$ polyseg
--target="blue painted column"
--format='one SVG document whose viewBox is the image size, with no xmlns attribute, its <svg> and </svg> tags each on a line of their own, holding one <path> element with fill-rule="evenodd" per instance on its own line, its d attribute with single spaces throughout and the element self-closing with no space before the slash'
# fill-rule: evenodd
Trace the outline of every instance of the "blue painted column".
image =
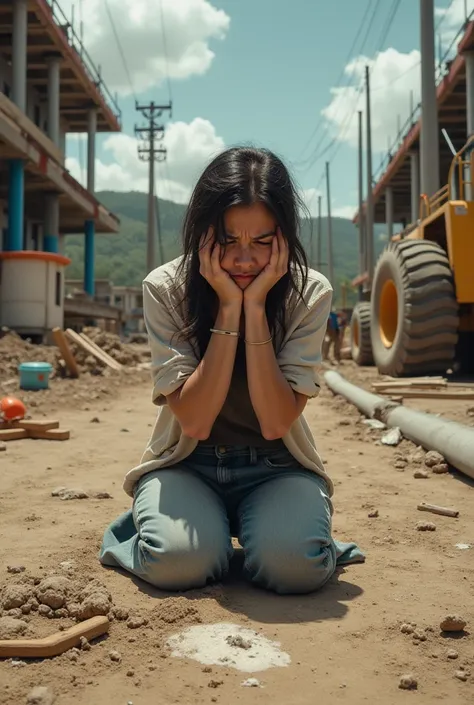
<svg viewBox="0 0 474 705">
<path fill-rule="evenodd" d="M 85 221 L 85 247 L 84 270 L 84 291 L 91 296 L 94 296 L 95 292 L 95 223 L 92 219 Z"/>
<path fill-rule="evenodd" d="M 8 230 L 6 246 L 6 251 L 19 251 L 23 250 L 24 229 L 24 161 L 17 159 L 12 159 L 9 164 L 9 181 L 8 204 Z"/>
</svg>

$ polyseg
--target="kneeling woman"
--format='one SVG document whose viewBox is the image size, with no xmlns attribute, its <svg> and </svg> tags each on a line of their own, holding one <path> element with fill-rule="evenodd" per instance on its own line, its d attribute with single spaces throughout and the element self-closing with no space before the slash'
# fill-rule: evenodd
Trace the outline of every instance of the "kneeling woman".
<svg viewBox="0 0 474 705">
<path fill-rule="evenodd" d="M 264 149 L 234 148 L 222 153 L 205 169 L 193 192 L 184 222 L 184 256 L 154 270 L 144 280 L 144 314 L 151 347 L 154 403 L 162 408 L 140 465 L 128 472 L 123 489 L 133 497 L 133 507 L 110 525 L 104 536 L 99 560 L 105 565 L 121 567 L 163 590 L 183 590 L 200 587 L 225 575 L 232 553 L 231 536 L 237 536 L 245 554 L 245 573 L 252 582 L 279 593 L 308 593 L 325 585 L 338 564 L 364 560 L 355 544 L 340 544 L 331 538 L 332 487 L 302 413 L 308 400 L 320 392 L 316 370 L 331 308 L 332 288 L 322 274 L 309 269 L 299 237 L 298 198 L 287 169 L 277 157 Z"/>
</svg>

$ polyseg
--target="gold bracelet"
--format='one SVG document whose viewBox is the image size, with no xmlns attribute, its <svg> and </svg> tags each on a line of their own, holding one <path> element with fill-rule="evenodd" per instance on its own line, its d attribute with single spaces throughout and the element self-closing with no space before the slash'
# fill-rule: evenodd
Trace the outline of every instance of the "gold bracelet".
<svg viewBox="0 0 474 705">
<path fill-rule="evenodd" d="M 236 337 L 240 337 L 240 333 L 235 331 L 230 331 L 212 328 L 210 330 L 211 333 L 214 333 L 227 336 Z"/>
<path fill-rule="evenodd" d="M 245 339 L 245 343 L 251 345 L 265 345 L 271 342 L 273 338 L 273 336 L 272 336 L 266 340 L 258 342 L 252 342 Z"/>
</svg>

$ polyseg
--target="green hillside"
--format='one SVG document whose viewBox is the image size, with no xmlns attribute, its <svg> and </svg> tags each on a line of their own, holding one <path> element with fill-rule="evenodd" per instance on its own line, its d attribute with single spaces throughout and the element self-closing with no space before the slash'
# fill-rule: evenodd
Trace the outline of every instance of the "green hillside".
<svg viewBox="0 0 474 705">
<path fill-rule="evenodd" d="M 120 217 L 121 227 L 119 235 L 99 235 L 96 240 L 96 278 L 110 278 L 115 285 L 140 285 L 146 273 L 146 237 L 147 195 L 139 192 L 122 193 L 105 191 L 97 194 L 99 201 Z M 340 296 L 340 284 L 344 281 L 349 281 L 358 273 L 357 256 L 358 230 L 348 219 L 333 218 L 333 246 L 336 287 L 336 298 Z M 165 261 L 172 259 L 180 254 L 180 235 L 185 206 L 159 199 L 158 204 Z M 68 270 L 68 278 L 83 278 L 83 250 L 84 238 L 81 234 L 66 237 L 66 254 L 73 260 Z M 317 225 L 315 220 L 304 220 L 302 234 L 308 257 L 311 251 L 310 244 L 311 232 L 316 239 Z M 322 229 L 323 233 L 322 254 L 323 263 L 327 261 L 327 221 L 323 218 Z M 377 226 L 377 254 L 385 244 L 381 238 L 384 231 L 384 226 Z M 348 301 L 353 302 L 355 297 L 350 290 Z M 156 252 L 158 262 L 159 249 L 157 245 Z M 326 274 L 326 267 L 322 266 L 322 271 Z"/>
</svg>

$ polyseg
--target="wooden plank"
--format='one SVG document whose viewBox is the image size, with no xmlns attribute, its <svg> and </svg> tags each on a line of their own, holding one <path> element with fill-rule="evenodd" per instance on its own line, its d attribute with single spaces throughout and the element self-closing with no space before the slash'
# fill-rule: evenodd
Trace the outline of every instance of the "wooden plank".
<svg viewBox="0 0 474 705">
<path fill-rule="evenodd" d="M 10 423 L 4 422 L 0 422 L 0 429 L 16 429 L 35 430 L 37 429 L 42 430 L 46 430 L 57 429 L 60 425 L 59 421 L 55 420 L 38 420 L 32 419 L 30 420 L 23 420 L 15 421 Z"/>
<path fill-rule="evenodd" d="M 448 384 L 447 380 L 404 380 L 385 382 L 376 382 L 372 383 L 372 387 L 377 390 L 386 389 L 411 388 L 415 387 L 426 388 L 433 388 L 446 387 Z"/>
<path fill-rule="evenodd" d="M 26 438 L 30 435 L 27 430 L 19 428 L 8 428 L 6 429 L 0 429 L 0 440 L 4 441 L 15 440 Z"/>
<path fill-rule="evenodd" d="M 71 377 L 75 378 L 79 378 L 79 369 L 64 332 L 61 328 L 57 327 L 52 330 L 54 340 L 61 353 Z"/>
<path fill-rule="evenodd" d="M 99 352 L 106 358 L 109 360 L 110 364 L 114 365 L 115 369 L 122 369 L 122 364 L 120 363 L 98 346 L 92 339 L 88 337 L 85 333 L 81 332 L 80 336 L 95 349 Z"/>
<path fill-rule="evenodd" d="M 117 365 L 111 363 L 110 359 L 97 347 L 97 349 L 92 346 L 88 341 L 83 338 L 73 330 L 68 328 L 66 332 L 67 337 L 79 346 L 80 346 L 90 354 L 100 361 L 105 365 L 115 370 L 120 369 L 115 366 Z"/>
<path fill-rule="evenodd" d="M 474 391 L 465 391 L 461 390 L 457 391 L 447 391 L 441 390 L 439 391 L 422 389 L 416 390 L 417 389 L 401 390 L 403 389 L 397 390 L 397 394 L 407 399 L 411 398 L 416 399 L 435 399 L 458 400 L 474 400 Z M 388 390 L 379 393 L 386 394 L 391 394 Z"/>
<path fill-rule="evenodd" d="M 70 431 L 62 429 L 38 429 L 29 431 L 29 437 L 34 439 L 49 440 L 65 441 L 70 439 Z"/>
</svg>

